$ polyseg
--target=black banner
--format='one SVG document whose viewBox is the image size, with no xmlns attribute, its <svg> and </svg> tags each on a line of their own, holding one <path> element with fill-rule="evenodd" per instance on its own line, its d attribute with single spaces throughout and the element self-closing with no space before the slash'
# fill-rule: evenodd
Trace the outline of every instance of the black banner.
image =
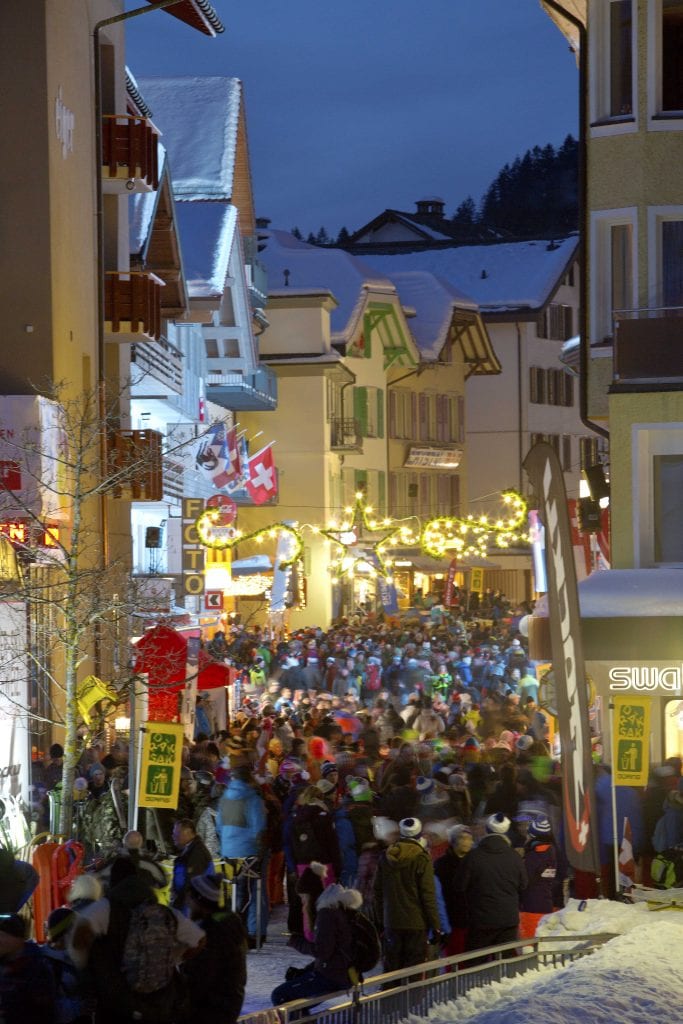
<svg viewBox="0 0 683 1024">
<path fill-rule="evenodd" d="M 546 535 L 546 564 L 548 584 L 548 605 L 553 668 L 557 699 L 562 763 L 565 842 L 567 857 L 575 869 L 599 874 L 600 868 L 587 698 L 576 575 L 564 479 L 558 457 L 550 444 L 535 444 L 526 457 L 524 466 L 539 502 Z"/>
</svg>

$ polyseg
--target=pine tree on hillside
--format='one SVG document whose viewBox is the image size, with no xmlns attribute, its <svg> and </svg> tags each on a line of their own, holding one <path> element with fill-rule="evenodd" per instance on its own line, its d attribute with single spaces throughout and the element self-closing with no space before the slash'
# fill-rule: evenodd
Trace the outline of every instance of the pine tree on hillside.
<svg viewBox="0 0 683 1024">
<path fill-rule="evenodd" d="M 303 240 L 303 236 L 300 230 L 296 225 L 295 227 L 291 229 L 291 233 L 295 238 L 299 240 Z"/>
<path fill-rule="evenodd" d="M 335 243 L 338 246 L 342 247 L 348 242 L 350 238 L 350 233 L 344 225 L 340 230 Z"/>
</svg>

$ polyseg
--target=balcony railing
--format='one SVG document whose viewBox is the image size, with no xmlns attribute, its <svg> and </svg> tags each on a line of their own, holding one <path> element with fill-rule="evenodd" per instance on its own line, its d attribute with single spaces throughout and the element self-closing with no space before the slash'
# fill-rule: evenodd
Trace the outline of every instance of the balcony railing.
<svg viewBox="0 0 683 1024">
<path fill-rule="evenodd" d="M 222 373 L 209 370 L 206 380 L 207 398 L 228 409 L 238 411 L 263 411 L 275 409 L 277 402 L 277 377 L 273 370 L 266 366 L 260 366 L 255 372 L 246 374 L 234 373 Z"/>
<path fill-rule="evenodd" d="M 615 311 L 614 319 L 613 360 L 614 384 L 643 383 L 683 383 L 683 306 L 678 306 Z"/>
<path fill-rule="evenodd" d="M 244 236 L 243 241 L 246 274 L 252 308 L 256 309 L 264 307 L 267 302 L 268 279 L 265 265 L 259 260 L 258 239 L 253 236 Z"/>
<path fill-rule="evenodd" d="M 164 284 L 157 276 L 148 272 L 106 272 L 105 277 L 105 332 L 108 341 L 127 342 L 143 342 L 147 340 L 159 341 L 161 334 L 161 289 Z"/>
<path fill-rule="evenodd" d="M 103 119 L 102 132 L 103 166 L 102 171 L 105 190 L 117 192 L 125 189 L 132 192 L 151 191 L 157 189 L 159 185 L 157 132 L 145 117 L 127 115 L 105 115 Z"/>
<path fill-rule="evenodd" d="M 333 451 L 355 451 L 362 452 L 363 444 L 360 421 L 353 418 L 333 418 L 330 424 L 330 446 Z"/>
<path fill-rule="evenodd" d="M 136 501 L 161 501 L 163 494 L 163 477 L 162 434 L 153 430 L 116 430 L 110 434 L 107 445 L 110 492 L 113 497 L 121 497 Z"/>
<path fill-rule="evenodd" d="M 183 394 L 183 353 L 163 338 L 158 342 L 148 342 L 144 344 L 134 344 L 131 351 L 132 375 L 131 394 L 136 397 L 153 397 Z"/>
</svg>

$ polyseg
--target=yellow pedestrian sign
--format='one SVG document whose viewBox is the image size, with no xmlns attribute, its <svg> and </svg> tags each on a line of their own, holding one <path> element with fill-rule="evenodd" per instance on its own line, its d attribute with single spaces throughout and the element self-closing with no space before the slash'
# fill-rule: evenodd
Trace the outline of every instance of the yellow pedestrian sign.
<svg viewBox="0 0 683 1024">
<path fill-rule="evenodd" d="M 614 786 L 643 786 L 647 784 L 649 772 L 649 746 L 651 698 L 643 696 L 614 696 L 614 709 L 612 745 L 612 767 Z"/>
<path fill-rule="evenodd" d="M 151 808 L 165 808 L 176 809 L 178 805 L 179 784 L 182 765 L 183 733 L 183 726 L 179 724 L 147 722 L 144 727 L 140 776 L 139 806 Z"/>
</svg>

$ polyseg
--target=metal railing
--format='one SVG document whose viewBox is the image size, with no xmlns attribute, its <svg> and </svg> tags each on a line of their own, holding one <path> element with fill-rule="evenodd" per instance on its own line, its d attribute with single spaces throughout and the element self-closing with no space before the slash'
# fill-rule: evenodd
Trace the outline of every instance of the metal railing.
<svg viewBox="0 0 683 1024">
<path fill-rule="evenodd" d="M 392 972 L 373 976 L 348 990 L 308 999 L 301 999 L 278 1006 L 276 1011 L 258 1011 L 239 1017 L 240 1024 L 263 1024 L 265 1018 L 279 1019 L 280 1024 L 370 1024 L 396 1024 L 411 1015 L 424 1016 L 435 1005 L 448 1002 L 467 995 L 470 991 L 523 974 L 540 966 L 560 967 L 589 954 L 615 936 L 611 934 L 524 939 L 477 951 L 431 961 Z M 489 959 L 480 964 L 483 955 Z M 558 944 L 568 948 L 557 949 Z"/>
<path fill-rule="evenodd" d="M 348 450 L 362 451 L 363 445 L 363 440 L 360 423 L 359 419 L 349 418 L 333 418 L 330 423 L 330 446 L 333 451 Z"/>
</svg>

